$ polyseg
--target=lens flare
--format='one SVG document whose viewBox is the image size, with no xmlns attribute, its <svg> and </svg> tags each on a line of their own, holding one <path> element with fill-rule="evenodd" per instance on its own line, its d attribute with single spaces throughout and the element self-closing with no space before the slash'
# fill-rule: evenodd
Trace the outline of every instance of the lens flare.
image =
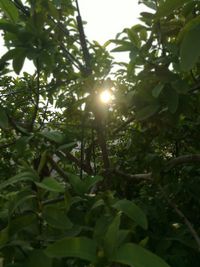
<svg viewBox="0 0 200 267">
<path fill-rule="evenodd" d="M 110 92 L 111 91 L 106 90 L 102 92 L 101 91 L 100 98 L 101 102 L 105 103 L 105 104 L 110 102 L 112 98 L 112 96 Z"/>
</svg>

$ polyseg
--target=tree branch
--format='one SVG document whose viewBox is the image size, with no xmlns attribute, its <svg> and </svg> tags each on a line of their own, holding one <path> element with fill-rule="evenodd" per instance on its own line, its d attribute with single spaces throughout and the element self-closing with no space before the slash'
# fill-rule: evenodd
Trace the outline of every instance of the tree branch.
<svg viewBox="0 0 200 267">
<path fill-rule="evenodd" d="M 68 176 L 65 171 L 62 170 L 58 165 L 52 158 L 52 156 L 51 158 L 48 154 L 47 159 L 50 163 L 54 170 L 61 176 L 66 180 L 64 181 L 68 181 Z"/>
<path fill-rule="evenodd" d="M 108 153 L 106 141 L 105 132 L 104 134 L 105 127 L 103 127 L 101 112 L 101 111 L 97 109 L 99 109 L 98 104 L 95 111 L 94 109 L 95 120 L 96 126 L 97 137 L 98 143 L 101 149 L 103 161 L 105 170 L 108 170 L 110 167 L 110 163 Z"/>
<path fill-rule="evenodd" d="M 37 74 L 36 89 L 35 96 L 36 94 L 36 101 L 33 115 L 32 116 L 31 122 L 30 125 L 30 131 L 32 131 L 34 127 L 35 122 L 38 112 L 39 107 L 40 93 L 40 72 L 39 65 L 39 61 L 37 58 Z"/>
<path fill-rule="evenodd" d="M 78 14 L 77 19 L 78 30 L 79 32 L 80 41 L 83 53 L 83 57 L 85 62 L 86 71 L 86 75 L 90 75 L 92 73 L 91 64 L 90 55 L 88 50 L 87 43 L 84 31 L 83 24 L 82 20 L 78 3 L 78 0 L 76 0 L 76 5 Z"/>
<path fill-rule="evenodd" d="M 89 174 L 93 174 L 93 173 L 92 169 L 85 164 L 84 163 L 82 164 L 81 161 L 74 156 L 69 152 L 68 151 L 64 151 L 64 154 L 62 154 L 62 153 L 58 151 L 57 153 L 56 151 L 56 155 L 60 158 L 64 156 L 65 157 L 70 161 L 75 163 L 80 169 L 82 165 L 82 167 L 83 171 L 84 171 Z"/>
<path fill-rule="evenodd" d="M 197 232 L 194 228 L 192 224 L 189 220 L 184 214 L 177 206 L 175 202 L 174 204 L 174 201 L 170 200 L 163 188 L 159 184 L 159 187 L 163 195 L 163 196 L 171 207 L 172 207 L 178 216 L 183 220 L 189 231 L 195 240 L 198 246 L 198 247 L 200 251 L 200 238 Z"/>
<path fill-rule="evenodd" d="M 172 159 L 168 161 L 164 170 L 164 173 L 168 172 L 173 168 L 174 168 L 179 165 L 183 164 L 194 163 L 200 163 L 200 154 L 192 154 L 190 155 L 185 155 L 175 158 Z M 124 172 L 117 169 L 111 169 L 112 172 L 116 174 L 118 174 L 126 178 L 131 179 L 135 179 L 152 180 L 152 173 L 134 174 L 128 174 Z"/>
<path fill-rule="evenodd" d="M 124 122 L 118 127 L 113 131 L 112 135 L 114 135 L 118 133 L 123 130 L 124 130 L 125 127 L 132 122 L 135 118 L 135 116 L 132 116 Z"/>
<path fill-rule="evenodd" d="M 184 155 L 170 160 L 167 164 L 166 171 L 168 171 L 173 168 L 177 166 L 178 165 L 190 163 L 200 163 L 200 154 L 193 154 L 189 155 Z"/>
<path fill-rule="evenodd" d="M 136 174 L 128 174 L 119 170 L 115 169 L 113 171 L 114 174 L 120 175 L 125 178 L 129 179 L 133 180 L 131 179 L 142 180 L 150 180 L 151 182 L 152 178 L 152 173 Z"/>
</svg>

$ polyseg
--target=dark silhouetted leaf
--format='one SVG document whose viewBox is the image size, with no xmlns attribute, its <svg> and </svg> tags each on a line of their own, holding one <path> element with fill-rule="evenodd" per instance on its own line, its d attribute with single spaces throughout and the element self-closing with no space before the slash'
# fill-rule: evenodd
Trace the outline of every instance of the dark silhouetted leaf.
<svg viewBox="0 0 200 267">
<path fill-rule="evenodd" d="M 200 21 L 199 24 L 195 25 L 196 26 L 191 27 L 191 29 L 186 32 L 181 43 L 180 52 L 180 59 L 181 67 L 184 71 L 188 71 L 193 68 L 195 64 L 198 60 L 200 55 L 199 45 L 200 47 L 200 37 L 199 39 L 200 31 Z"/>
<path fill-rule="evenodd" d="M 52 259 L 48 257 L 47 256 L 42 250 L 36 249 L 38 250 L 35 250 L 31 251 L 27 257 L 27 260 L 25 260 L 25 266 L 28 267 L 37 267 L 41 266 L 46 267 L 51 267 L 52 265 Z"/>
<path fill-rule="evenodd" d="M 13 68 L 17 75 L 18 74 L 19 74 L 23 66 L 26 56 L 26 50 L 24 49 L 16 49 L 16 53 L 13 59 Z"/>
<path fill-rule="evenodd" d="M 152 95 L 156 98 L 158 98 L 164 87 L 164 84 L 160 84 L 160 83 L 155 87 L 154 88 L 152 91 Z"/>
<path fill-rule="evenodd" d="M 160 107 L 160 105 L 156 103 L 155 103 L 151 105 L 149 105 L 147 106 L 138 111 L 137 111 L 136 115 L 136 119 L 139 120 L 144 120 L 152 116 L 157 112 Z"/>
<path fill-rule="evenodd" d="M 167 104 L 169 110 L 172 114 L 176 112 L 178 107 L 179 100 L 179 96 L 175 89 L 171 88 L 166 88 L 166 90 L 164 90 L 164 93 Z"/>
<path fill-rule="evenodd" d="M 0 128 L 4 129 L 8 128 L 9 124 L 7 115 L 5 111 L 1 106 L 0 108 Z"/>
</svg>

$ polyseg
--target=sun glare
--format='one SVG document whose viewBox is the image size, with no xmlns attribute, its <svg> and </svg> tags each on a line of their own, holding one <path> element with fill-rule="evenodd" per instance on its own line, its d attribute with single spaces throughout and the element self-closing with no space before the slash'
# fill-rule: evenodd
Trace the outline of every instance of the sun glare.
<svg viewBox="0 0 200 267">
<path fill-rule="evenodd" d="M 109 90 L 104 90 L 106 91 L 101 92 L 100 97 L 101 102 L 105 103 L 105 104 L 110 102 L 112 98 L 112 96 Z"/>
</svg>

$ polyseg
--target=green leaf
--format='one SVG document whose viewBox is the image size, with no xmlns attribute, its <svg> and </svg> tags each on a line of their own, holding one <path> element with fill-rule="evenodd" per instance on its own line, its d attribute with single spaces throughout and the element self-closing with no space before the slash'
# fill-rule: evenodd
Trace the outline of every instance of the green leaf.
<svg viewBox="0 0 200 267">
<path fill-rule="evenodd" d="M 75 147 L 77 146 L 77 141 L 73 141 L 75 142 L 71 142 L 67 144 L 62 145 L 57 148 L 58 152 L 60 150 L 65 150 L 70 149 L 70 150 Z"/>
<path fill-rule="evenodd" d="M 23 66 L 26 56 L 27 52 L 26 54 L 26 49 L 17 49 L 16 53 L 13 59 L 13 68 L 16 74 L 19 74 Z"/>
<path fill-rule="evenodd" d="M 0 108 L 0 128 L 5 129 L 9 127 L 9 124 L 7 115 L 5 111 L 1 106 Z"/>
<path fill-rule="evenodd" d="M 130 218 L 135 221 L 138 225 L 147 230 L 148 224 L 146 216 L 142 210 L 135 204 L 131 201 L 124 199 L 116 202 L 113 206 L 116 209 L 123 212 L 125 214 Z"/>
<path fill-rule="evenodd" d="M 2 19 L 1 21 L 0 19 L 0 29 L 4 31 L 14 33 L 14 34 L 18 32 L 18 28 L 16 24 L 7 22 L 7 21 Z"/>
<path fill-rule="evenodd" d="M 173 115 L 177 110 L 179 102 L 179 96 L 175 89 L 174 89 L 170 87 L 171 88 L 166 88 L 164 91 L 164 93 L 165 99 L 169 110 Z"/>
<path fill-rule="evenodd" d="M 84 237 L 74 237 L 72 238 L 65 238 L 56 242 L 53 244 L 47 247 L 45 251 L 46 254 L 51 257 L 58 257 L 56 258 L 68 257 L 81 258 L 79 259 L 87 260 L 91 262 L 95 262 L 96 258 L 96 243 L 92 240 L 88 238 Z"/>
<path fill-rule="evenodd" d="M 40 183 L 36 182 L 36 185 L 39 187 L 48 191 L 59 192 L 64 192 L 65 190 L 65 189 L 64 185 L 61 185 L 55 178 L 49 177 L 50 178 L 46 178 Z"/>
<path fill-rule="evenodd" d="M 130 233 L 130 230 L 119 230 L 117 238 L 117 241 L 118 247 L 122 245 L 124 242 L 125 244 L 125 241 Z"/>
<path fill-rule="evenodd" d="M 19 17 L 18 11 L 16 7 L 12 2 L 13 1 L 7 0 L 0 0 L 0 6 L 1 8 L 12 21 L 15 22 L 18 20 L 18 15 Z"/>
<path fill-rule="evenodd" d="M 93 233 L 93 237 L 97 242 L 99 244 L 104 244 L 105 240 L 104 242 L 104 236 L 106 231 L 107 231 L 110 224 L 112 222 L 110 217 L 106 215 L 104 213 L 95 220 L 96 223 L 94 229 Z"/>
<path fill-rule="evenodd" d="M 66 229 L 71 229 L 72 227 L 73 226 L 71 221 L 69 220 L 64 211 L 59 210 L 58 207 L 49 207 L 51 206 L 44 208 L 43 216 L 47 223 L 51 226 L 58 229 L 63 229 L 68 230 Z"/>
<path fill-rule="evenodd" d="M 163 17 L 166 16 L 170 15 L 173 11 L 179 8 L 184 5 L 184 3 L 191 1 L 189 0 L 166 0 L 165 2 L 161 3 L 157 10 L 156 17 L 157 19 L 158 17 L 158 19 Z"/>
<path fill-rule="evenodd" d="M 5 181 L 0 184 L 0 190 L 1 190 L 7 187 L 8 186 L 15 184 L 22 181 L 35 181 L 37 179 L 34 173 L 29 171 L 24 172 L 20 173 L 13 177 Z"/>
<path fill-rule="evenodd" d="M 99 175 L 94 175 L 96 176 L 88 176 L 86 177 L 82 180 L 85 186 L 85 189 L 86 193 L 97 183 L 103 180 L 103 177 Z"/>
<path fill-rule="evenodd" d="M 193 27 L 194 28 L 200 24 L 200 17 L 198 16 L 188 21 L 186 24 L 181 30 L 177 36 L 176 40 L 178 44 L 180 44 L 184 37 L 186 33 L 190 31 Z"/>
<path fill-rule="evenodd" d="M 85 179 L 81 180 L 79 176 L 69 173 L 68 174 L 68 175 L 70 183 L 77 194 L 84 195 L 82 194 L 88 193 L 89 189 L 94 186 L 97 182 L 101 181 L 104 178 L 101 176 L 88 176 L 83 178 Z"/>
<path fill-rule="evenodd" d="M 47 161 L 47 157 L 48 151 L 46 150 L 43 152 L 42 152 L 39 164 L 37 169 L 38 173 L 39 174 L 40 174 L 45 166 L 45 165 Z"/>
<path fill-rule="evenodd" d="M 149 105 L 136 112 L 136 119 L 139 120 L 144 120 L 152 116 L 157 112 L 160 107 L 160 105 L 156 103 Z"/>
<path fill-rule="evenodd" d="M 107 232 L 105 234 L 105 238 L 104 242 L 105 250 L 106 251 L 108 255 L 112 255 L 115 250 L 117 247 L 118 236 L 119 232 L 120 220 L 120 214 L 117 214 L 117 215 L 113 220 L 109 226 Z"/>
<path fill-rule="evenodd" d="M 130 51 L 135 50 L 139 51 L 138 50 L 134 44 L 130 42 L 121 40 L 113 40 L 112 42 L 116 43 L 114 44 L 119 44 L 119 46 L 118 47 L 113 49 L 111 52 L 119 52 Z"/>
<path fill-rule="evenodd" d="M 83 181 L 80 178 L 79 176 L 69 173 L 68 172 L 68 176 L 70 183 L 72 186 L 75 192 L 79 195 L 82 195 L 87 192 L 86 191 Z"/>
<path fill-rule="evenodd" d="M 188 71 L 194 67 L 194 66 L 197 62 L 199 58 L 200 54 L 199 45 L 200 47 L 200 37 L 199 39 L 200 31 L 200 23 L 198 23 L 198 24 L 190 28 L 184 35 L 184 37 L 181 43 L 180 50 L 180 62 L 182 70 L 187 71 Z"/>
<path fill-rule="evenodd" d="M 156 10 L 157 8 L 155 3 L 148 0 L 140 0 L 139 3 L 142 3 L 148 7 L 152 9 Z"/>
<path fill-rule="evenodd" d="M 37 220 L 37 218 L 35 214 L 30 214 L 26 215 L 23 215 L 18 217 L 11 221 L 10 225 L 9 226 L 9 233 L 12 235 L 16 235 L 16 233 L 17 233 L 25 228 L 27 228 L 31 225 L 36 224 Z"/>
<path fill-rule="evenodd" d="M 126 31 L 128 36 L 130 40 L 134 45 L 135 46 L 138 48 L 140 48 L 141 43 L 139 38 L 134 28 L 134 27 L 130 29 L 127 29 Z"/>
<path fill-rule="evenodd" d="M 56 143 L 61 145 L 62 144 L 66 142 L 66 137 L 62 132 L 56 131 L 45 131 L 39 134 L 41 134 L 41 135 L 47 139 L 47 140 L 52 141 Z"/>
<path fill-rule="evenodd" d="M 9 207 L 9 213 L 11 214 L 20 206 L 29 199 L 37 197 L 34 195 L 33 195 L 31 191 L 21 191 L 23 192 L 19 192 L 9 204 L 10 204 Z"/>
<path fill-rule="evenodd" d="M 164 84 L 160 84 L 160 83 L 155 87 L 154 88 L 152 91 L 152 96 L 156 98 L 158 98 L 164 87 Z"/>
<path fill-rule="evenodd" d="M 138 245 L 131 243 L 126 243 L 117 250 L 115 254 L 111 259 L 112 261 L 117 262 L 133 267 L 170 267 L 166 262 L 159 257 L 149 251 Z"/>
<path fill-rule="evenodd" d="M 23 65 L 26 55 L 27 51 L 26 49 L 16 48 L 8 51 L 2 56 L 0 60 L 0 64 L 2 64 L 12 59 L 13 59 L 13 69 L 18 75 Z"/>
<path fill-rule="evenodd" d="M 25 266 L 28 267 L 40 267 L 38 266 L 43 267 L 41 266 L 46 267 L 51 267 L 52 265 L 52 259 L 48 257 L 47 256 L 42 250 L 36 249 L 38 250 L 35 250 L 31 251 L 27 257 L 27 260 L 25 260 Z"/>
</svg>

